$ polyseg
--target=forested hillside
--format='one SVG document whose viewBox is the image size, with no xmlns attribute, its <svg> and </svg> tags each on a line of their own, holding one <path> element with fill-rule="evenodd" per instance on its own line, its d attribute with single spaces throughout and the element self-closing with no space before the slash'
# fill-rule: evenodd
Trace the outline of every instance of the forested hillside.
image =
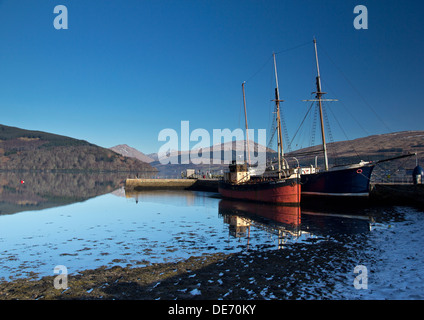
<svg viewBox="0 0 424 320">
<path fill-rule="evenodd" d="M 0 170 L 20 170 L 71 171 L 126 171 L 137 172 L 154 171 L 157 170 L 148 164 L 139 160 L 122 156 L 111 150 L 97 146 L 86 141 L 38 131 L 33 131 L 0 125 Z"/>
</svg>

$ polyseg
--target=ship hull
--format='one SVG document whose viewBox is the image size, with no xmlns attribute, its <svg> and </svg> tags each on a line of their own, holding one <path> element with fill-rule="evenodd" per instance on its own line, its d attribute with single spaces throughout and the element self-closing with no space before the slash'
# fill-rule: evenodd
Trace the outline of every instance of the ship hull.
<svg viewBox="0 0 424 320">
<path fill-rule="evenodd" d="M 301 176 L 302 190 L 302 196 L 318 196 L 341 197 L 368 197 L 370 190 L 370 178 L 374 165 L 366 165 L 368 166 L 352 167 L 343 169 L 326 171 L 310 174 L 305 174 Z"/>
<path fill-rule="evenodd" d="M 299 179 L 295 178 L 288 179 L 277 181 L 256 182 L 237 185 L 222 181 L 220 181 L 218 189 L 221 195 L 226 198 L 232 199 L 247 200 L 259 202 L 293 205 L 297 205 L 300 203 L 301 193 L 301 188 Z"/>
</svg>

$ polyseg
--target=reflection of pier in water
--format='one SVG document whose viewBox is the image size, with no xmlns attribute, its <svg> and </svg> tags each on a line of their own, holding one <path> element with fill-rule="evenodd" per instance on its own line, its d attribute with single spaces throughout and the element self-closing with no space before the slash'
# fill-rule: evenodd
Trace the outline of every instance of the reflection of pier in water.
<svg viewBox="0 0 424 320">
<path fill-rule="evenodd" d="M 124 194 L 127 199 L 133 199 L 136 204 L 142 204 L 144 202 L 170 204 L 178 206 L 192 206 L 199 205 L 204 206 L 208 204 L 208 202 L 214 201 L 213 199 L 207 196 L 198 196 L 205 193 L 201 191 L 175 190 L 144 190 L 140 191 L 130 190 L 124 189 Z"/>
<path fill-rule="evenodd" d="M 299 206 L 291 206 L 273 205 L 262 203 L 237 201 L 224 199 L 219 202 L 219 214 L 223 216 L 224 222 L 228 224 L 230 235 L 237 238 L 243 237 L 247 237 L 247 246 L 249 246 L 250 238 L 250 229 L 252 226 L 265 231 L 271 235 L 276 235 L 278 238 L 278 249 L 282 248 L 289 238 L 299 238 L 301 235 L 309 233 L 301 230 L 301 212 Z"/>
</svg>

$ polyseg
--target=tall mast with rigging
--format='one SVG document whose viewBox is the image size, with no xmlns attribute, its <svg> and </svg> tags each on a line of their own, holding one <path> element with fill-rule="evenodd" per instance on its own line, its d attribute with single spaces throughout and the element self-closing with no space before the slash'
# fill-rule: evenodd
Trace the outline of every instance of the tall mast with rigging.
<svg viewBox="0 0 424 320">
<path fill-rule="evenodd" d="M 243 82 L 242 85 L 243 98 L 245 117 L 246 135 L 246 141 L 248 157 L 248 165 L 250 166 L 251 161 L 250 160 L 250 149 L 249 142 L 248 127 L 247 114 L 246 103 L 245 94 L 245 90 L 244 86 L 245 82 Z"/>
<path fill-rule="evenodd" d="M 317 71 L 316 83 L 317 91 L 312 93 L 316 93 L 316 99 L 306 100 L 302 100 L 305 101 L 311 101 L 318 102 L 319 107 L 320 121 L 322 141 L 322 149 L 324 156 L 325 171 L 328 171 L 328 159 L 326 142 L 325 135 L 324 126 L 323 111 L 322 102 L 325 101 L 339 101 L 336 99 L 323 99 L 322 96 L 327 93 L 326 92 L 322 92 L 321 89 L 321 82 L 319 64 L 318 60 L 317 47 L 317 43 L 315 37 L 313 41 L 314 45 L 315 55 Z"/>
<path fill-rule="evenodd" d="M 325 169 L 327 172 L 328 168 L 328 159 L 326 143 L 325 137 L 324 126 L 323 116 L 322 103 L 322 95 L 327 93 L 321 91 L 321 83 L 319 66 L 317 50 L 317 46 L 316 39 L 313 40 L 314 44 L 315 54 L 317 71 L 316 84 L 317 87 L 316 98 L 318 100 L 319 106 L 320 121 L 321 127 L 321 133 L 322 137 L 323 149 L 325 165 Z"/>
<path fill-rule="evenodd" d="M 283 166 L 282 163 L 284 155 L 283 147 L 282 142 L 282 132 L 281 128 L 280 111 L 280 102 L 282 102 L 285 100 L 280 100 L 279 96 L 278 79 L 276 63 L 275 53 L 273 53 L 274 67 L 276 84 L 275 93 L 276 113 L 277 113 L 276 118 L 278 134 L 278 175 L 281 180 L 281 175 Z"/>
<path fill-rule="evenodd" d="M 322 92 L 321 89 L 321 84 L 319 64 L 318 60 L 317 47 L 317 43 L 315 38 L 314 37 L 313 44 L 314 42 L 315 57 L 316 61 L 317 73 L 316 81 L 317 91 L 313 93 L 317 94 L 316 95 L 316 99 L 306 100 L 302 100 L 305 101 L 317 101 L 319 106 L 320 122 L 321 127 L 321 131 L 323 150 L 325 165 L 325 170 L 328 171 L 328 159 L 326 142 L 325 137 L 324 124 L 323 113 L 322 102 L 325 101 L 339 101 L 336 99 L 322 99 L 322 96 L 327 93 L 326 92 Z"/>
</svg>

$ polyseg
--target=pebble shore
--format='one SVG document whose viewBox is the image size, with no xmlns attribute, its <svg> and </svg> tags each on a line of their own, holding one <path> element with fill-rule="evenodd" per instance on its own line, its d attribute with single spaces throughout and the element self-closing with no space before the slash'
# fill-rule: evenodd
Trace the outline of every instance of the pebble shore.
<svg viewBox="0 0 424 320">
<path fill-rule="evenodd" d="M 0 282 L 0 299 L 5 300 L 152 300 L 189 300 L 193 299 L 208 300 L 225 300 L 324 299 L 331 299 L 335 281 L 346 281 L 334 276 L 338 274 L 346 274 L 352 270 L 355 263 L 347 249 L 339 243 L 322 241 L 318 243 L 307 244 L 299 243 L 289 245 L 283 249 L 266 251 L 248 251 L 230 254 L 218 253 L 189 258 L 180 262 L 157 263 L 141 267 L 103 267 L 68 275 L 68 289 L 54 289 L 54 276 L 48 276 L 37 280 L 31 279 L 21 279 Z"/>
</svg>

